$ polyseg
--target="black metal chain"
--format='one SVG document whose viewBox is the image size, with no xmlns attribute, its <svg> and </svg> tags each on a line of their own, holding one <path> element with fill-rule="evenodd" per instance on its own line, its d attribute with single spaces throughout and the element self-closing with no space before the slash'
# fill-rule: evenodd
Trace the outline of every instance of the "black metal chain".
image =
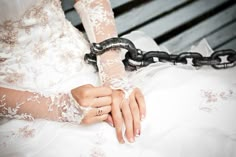
<svg viewBox="0 0 236 157">
<path fill-rule="evenodd" d="M 231 49 L 220 50 L 214 52 L 209 56 L 203 56 L 198 52 L 184 52 L 177 54 L 169 54 L 163 51 L 151 51 L 145 52 L 141 50 L 136 48 L 134 44 L 129 40 L 125 38 L 120 38 L 111 38 L 104 41 L 100 43 L 92 43 L 91 47 L 91 51 L 89 54 L 85 54 L 85 58 L 84 58 L 86 62 L 93 65 L 97 70 L 97 61 L 96 56 L 104 53 L 108 50 L 112 49 L 116 49 L 123 48 L 129 51 L 125 54 L 125 59 L 123 60 L 126 70 L 131 71 L 147 66 L 153 63 L 160 62 L 170 62 L 175 65 L 179 63 L 184 64 L 189 64 L 189 62 L 193 65 L 191 66 L 199 67 L 207 65 L 212 67 L 216 69 L 225 69 L 233 67 L 236 65 L 236 51 Z"/>
</svg>

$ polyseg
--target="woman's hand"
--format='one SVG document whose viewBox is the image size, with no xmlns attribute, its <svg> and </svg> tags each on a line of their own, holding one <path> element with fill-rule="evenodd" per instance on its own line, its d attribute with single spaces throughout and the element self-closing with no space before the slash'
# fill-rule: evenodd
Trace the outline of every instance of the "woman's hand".
<svg viewBox="0 0 236 157">
<path fill-rule="evenodd" d="M 125 125 L 125 135 L 129 142 L 133 143 L 135 139 L 135 135 L 137 137 L 140 135 L 141 131 L 141 123 L 140 125 L 141 120 L 145 117 L 146 113 L 146 107 L 144 97 L 141 91 L 137 88 L 135 88 L 129 97 L 129 99 L 125 99 L 123 91 L 119 90 L 114 90 L 112 94 L 112 118 L 116 132 L 118 140 L 120 143 L 124 143 L 124 137 L 123 139 L 122 129 L 124 123 Z"/>
<path fill-rule="evenodd" d="M 84 85 L 71 90 L 71 93 L 75 100 L 78 102 L 80 106 L 85 107 L 89 107 L 91 108 L 85 115 L 81 123 L 84 124 L 90 124 L 99 122 L 103 121 L 107 119 L 109 114 L 111 111 L 111 105 L 112 101 L 111 94 L 112 96 L 112 91 L 110 88 L 106 87 L 95 87 L 89 84 L 88 85 Z"/>
</svg>

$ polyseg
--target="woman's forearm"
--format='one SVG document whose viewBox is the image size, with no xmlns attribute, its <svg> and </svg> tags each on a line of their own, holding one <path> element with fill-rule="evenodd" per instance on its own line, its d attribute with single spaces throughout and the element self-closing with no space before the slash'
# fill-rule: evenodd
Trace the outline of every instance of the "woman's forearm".
<svg viewBox="0 0 236 157">
<path fill-rule="evenodd" d="M 60 94 L 53 96 L 47 97 L 40 94 L 26 91 L 22 91 L 11 89 L 0 87 L 0 117 L 14 118 L 18 119 L 33 120 L 39 118 L 58 121 L 69 121 L 68 116 L 73 115 L 79 114 L 79 111 L 77 111 L 76 106 L 72 103 L 76 103 L 70 99 L 68 95 L 64 94 Z M 74 109 L 74 113 L 69 112 L 69 109 Z"/>
<path fill-rule="evenodd" d="M 96 42 L 100 42 L 112 37 L 116 37 L 118 36 L 115 23 L 115 19 L 113 13 L 109 0 L 95 0 L 89 1 L 83 0 L 79 0 L 74 6 L 76 10 L 79 14 L 83 23 L 85 29 L 89 39 L 91 43 Z M 105 53 L 97 57 L 97 63 L 101 80 L 103 85 L 109 86 L 113 89 L 120 89 L 125 92 L 127 96 L 131 93 L 132 88 L 128 82 L 124 66 L 122 60 L 120 56 L 120 49 L 113 50 L 108 51 Z"/>
</svg>

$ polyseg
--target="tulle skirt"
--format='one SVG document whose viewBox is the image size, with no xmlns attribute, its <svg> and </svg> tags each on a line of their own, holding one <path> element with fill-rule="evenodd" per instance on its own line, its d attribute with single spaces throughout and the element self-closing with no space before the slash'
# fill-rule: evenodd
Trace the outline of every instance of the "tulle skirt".
<svg viewBox="0 0 236 157">
<path fill-rule="evenodd" d="M 235 123 L 236 117 L 236 68 L 221 70 L 216 70 L 209 67 L 204 67 L 197 69 L 189 65 L 173 65 L 169 63 L 156 63 L 134 72 L 129 72 L 129 77 L 133 84 L 141 89 L 144 93 L 147 107 L 147 116 L 142 122 L 141 136 L 135 139 L 134 143 L 119 144 L 116 138 L 115 129 L 105 122 L 88 126 L 42 120 L 29 121 L 17 120 L 1 120 L 0 131 L 0 156 L 9 157 L 22 157 L 26 156 L 43 157 L 53 156 L 62 157 L 66 156 L 73 157 L 118 157 L 122 156 L 139 157 L 213 157 L 232 157 L 236 156 L 236 127 Z M 125 36 L 133 41 L 139 49 L 148 51 L 153 50 L 163 50 L 168 51 L 166 48 L 160 47 L 150 38 L 139 32 L 134 32 Z M 205 40 L 202 40 L 199 44 L 189 48 L 193 51 L 201 52 L 203 56 L 208 56 L 213 52 Z M 96 75 L 93 70 L 89 76 L 92 84 L 98 81 L 96 76 L 92 81 L 91 76 Z"/>
</svg>

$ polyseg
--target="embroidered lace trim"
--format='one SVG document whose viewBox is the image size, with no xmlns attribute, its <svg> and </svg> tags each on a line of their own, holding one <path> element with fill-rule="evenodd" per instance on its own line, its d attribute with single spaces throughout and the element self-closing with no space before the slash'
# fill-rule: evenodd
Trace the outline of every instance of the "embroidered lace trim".
<svg viewBox="0 0 236 157">
<path fill-rule="evenodd" d="M 18 97 L 18 101 L 13 104 L 9 104 L 12 103 L 9 96 L 9 99 L 6 94 L 4 94 L 0 93 L 0 117 L 11 118 L 21 119 L 26 120 L 33 120 L 36 118 L 40 118 L 54 120 L 64 122 L 70 122 L 78 124 L 80 124 L 85 115 L 89 109 L 90 108 L 85 108 L 80 106 L 72 96 L 71 94 L 59 94 L 55 96 L 51 96 L 49 97 L 43 96 L 37 93 L 31 93 L 27 92 L 28 97 L 24 99 Z M 22 113 L 21 110 L 27 111 L 27 113 Z"/>
</svg>

